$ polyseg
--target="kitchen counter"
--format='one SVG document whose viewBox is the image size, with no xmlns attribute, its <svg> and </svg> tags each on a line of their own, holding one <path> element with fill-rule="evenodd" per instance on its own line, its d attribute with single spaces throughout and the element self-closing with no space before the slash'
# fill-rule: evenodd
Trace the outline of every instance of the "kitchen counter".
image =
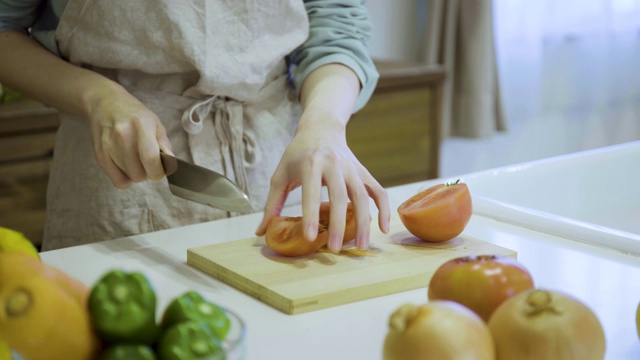
<svg viewBox="0 0 640 360">
<path fill-rule="evenodd" d="M 59 268 L 88 284 L 92 284 L 105 272 L 115 267 L 144 272 L 155 286 L 158 293 L 159 309 L 163 309 L 172 298 L 192 289 L 202 292 L 207 298 L 238 313 L 247 325 L 246 353 L 248 359 L 380 359 L 389 316 L 397 307 L 406 302 L 420 303 L 427 302 L 425 288 L 297 315 L 287 315 L 185 264 L 187 248 L 251 237 L 261 218 L 261 213 L 239 217 L 157 232 L 138 236 L 42 253 L 42 260 Z M 581 300 L 596 313 L 604 327 L 607 341 L 606 360 L 640 359 L 640 344 L 635 327 L 635 313 L 640 297 L 640 258 L 623 254 L 612 249 L 578 242 L 512 225 L 474 214 L 464 234 L 517 251 L 519 261 L 531 272 L 537 287 L 563 291 Z M 388 189 L 393 214 L 401 202 L 418 191 L 442 181 L 432 180 Z M 299 207 L 285 209 L 285 215 L 299 214 Z M 379 231 L 374 220 L 371 231 Z"/>
</svg>

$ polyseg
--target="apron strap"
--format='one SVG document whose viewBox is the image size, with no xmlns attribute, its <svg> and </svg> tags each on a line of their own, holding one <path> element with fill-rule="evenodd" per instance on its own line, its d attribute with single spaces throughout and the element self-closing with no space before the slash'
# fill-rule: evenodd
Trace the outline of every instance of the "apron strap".
<svg viewBox="0 0 640 360">
<path fill-rule="evenodd" d="M 243 103 L 235 100 L 216 96 L 212 96 L 196 102 L 184 111 L 181 122 L 183 128 L 188 134 L 193 160 L 206 166 L 210 157 L 205 156 L 201 157 L 197 154 L 207 154 L 206 146 L 211 144 L 203 144 L 197 140 L 204 127 L 212 126 L 212 130 L 220 142 L 224 173 L 229 178 L 232 173 L 236 183 L 245 193 L 249 194 L 247 176 L 245 168 L 252 166 L 259 160 L 259 150 L 256 141 L 250 133 L 244 131 Z M 213 114 L 211 123 L 205 121 L 209 114 Z"/>
</svg>

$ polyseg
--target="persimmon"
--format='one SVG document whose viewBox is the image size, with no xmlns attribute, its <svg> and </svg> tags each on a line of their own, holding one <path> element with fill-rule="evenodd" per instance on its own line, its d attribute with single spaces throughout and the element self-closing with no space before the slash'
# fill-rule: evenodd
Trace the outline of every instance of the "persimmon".
<svg viewBox="0 0 640 360">
<path fill-rule="evenodd" d="M 534 280 L 526 267 L 515 259 L 509 257 L 497 255 L 462 256 L 444 262 L 434 273 L 428 287 L 428 300 L 450 300 L 461 304 L 473 311 L 485 321 L 489 321 L 492 313 L 506 300 L 524 291 L 534 288 Z"/>
</svg>

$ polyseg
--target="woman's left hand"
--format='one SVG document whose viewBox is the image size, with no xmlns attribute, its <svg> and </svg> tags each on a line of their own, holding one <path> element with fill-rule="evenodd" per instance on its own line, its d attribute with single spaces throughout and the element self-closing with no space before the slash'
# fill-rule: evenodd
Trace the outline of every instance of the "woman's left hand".
<svg viewBox="0 0 640 360">
<path fill-rule="evenodd" d="M 388 233 L 390 214 L 388 200 L 385 190 L 358 160 L 346 144 L 345 123 L 331 114 L 317 109 L 307 108 L 303 114 L 293 140 L 288 146 L 271 180 L 271 185 L 262 222 L 255 234 L 263 236 L 272 217 L 279 216 L 290 191 L 302 185 L 303 224 L 307 240 L 312 241 L 316 238 L 318 230 L 319 211 L 323 186 L 327 187 L 330 202 L 329 249 L 334 252 L 340 252 L 345 226 L 345 215 L 348 202 L 352 201 L 355 211 L 357 232 L 356 239 L 356 246 L 363 250 L 368 248 L 370 232 L 370 220 L 369 197 L 373 199 L 378 209 L 378 223 L 382 232 Z"/>
</svg>

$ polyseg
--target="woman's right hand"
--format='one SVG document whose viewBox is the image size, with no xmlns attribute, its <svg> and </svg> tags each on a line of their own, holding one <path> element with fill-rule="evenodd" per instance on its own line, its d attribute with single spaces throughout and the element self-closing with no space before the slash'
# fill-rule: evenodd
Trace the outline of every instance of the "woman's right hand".
<svg viewBox="0 0 640 360">
<path fill-rule="evenodd" d="M 90 122 L 90 129 L 95 155 L 98 163 L 115 186 L 122 188 L 129 186 L 133 182 L 162 178 L 164 173 L 160 158 L 160 150 L 171 154 L 171 147 L 164 128 L 157 116 L 121 86 L 109 79 L 95 72 L 72 64 L 51 53 L 26 34 L 14 31 L 0 31 L 0 82 L 34 99 L 66 112 L 88 118 Z"/>
<path fill-rule="evenodd" d="M 160 156 L 160 151 L 172 154 L 171 145 L 164 127 L 157 116 L 137 99 L 120 86 L 115 83 L 102 89 L 97 89 L 89 95 L 88 118 L 90 122 L 90 131 L 96 160 L 114 185 L 119 188 L 125 188 L 136 182 L 161 179 L 165 175 Z"/>
</svg>

